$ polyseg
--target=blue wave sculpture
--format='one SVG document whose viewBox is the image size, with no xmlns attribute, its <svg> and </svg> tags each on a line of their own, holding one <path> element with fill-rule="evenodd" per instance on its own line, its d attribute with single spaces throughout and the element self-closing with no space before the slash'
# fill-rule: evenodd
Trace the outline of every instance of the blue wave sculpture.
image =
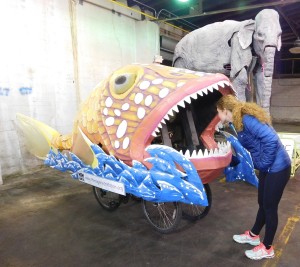
<svg viewBox="0 0 300 267">
<path fill-rule="evenodd" d="M 225 168 L 224 173 L 226 177 L 226 181 L 228 182 L 232 182 L 240 180 L 245 181 L 257 187 L 258 187 L 259 180 L 258 179 L 255 173 L 254 167 L 250 153 L 243 147 L 236 137 L 228 133 L 224 134 L 224 131 L 223 133 L 226 137 L 226 139 L 230 142 L 232 147 L 235 151 L 236 156 L 232 156 L 232 161 L 231 165 Z"/>
<path fill-rule="evenodd" d="M 152 168 L 148 170 L 141 162 L 133 161 L 133 166 L 131 167 L 118 160 L 113 155 L 107 155 L 99 146 L 92 144 L 91 147 L 98 161 L 98 166 L 94 168 L 85 164 L 74 154 L 69 151 L 69 157 L 59 152 L 55 153 L 51 148 L 44 163 L 53 168 L 63 171 L 68 171 L 73 172 L 71 176 L 75 179 L 79 179 L 79 173 L 83 172 L 114 181 L 120 182 L 125 184 L 125 192 L 148 201 L 159 202 L 172 202 L 176 201 L 195 205 L 208 206 L 208 200 L 201 180 L 193 164 L 180 153 L 170 147 L 162 145 L 150 145 L 146 150 L 152 156 L 145 160 L 152 164 Z M 178 165 L 182 168 L 183 172 L 179 171 L 176 165 Z"/>
</svg>

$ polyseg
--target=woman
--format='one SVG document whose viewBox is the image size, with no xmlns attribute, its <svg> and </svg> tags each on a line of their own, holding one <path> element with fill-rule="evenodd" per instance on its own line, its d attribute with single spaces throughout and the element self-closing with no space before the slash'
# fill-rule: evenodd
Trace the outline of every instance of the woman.
<svg viewBox="0 0 300 267">
<path fill-rule="evenodd" d="M 274 250 L 272 245 L 277 228 L 278 222 L 278 206 L 284 189 L 289 179 L 291 170 L 291 161 L 276 132 L 271 126 L 271 121 L 269 115 L 260 107 L 254 103 L 239 102 L 233 95 L 222 96 L 217 103 L 217 108 L 218 114 L 222 123 L 232 123 L 236 130 L 238 139 L 243 146 L 250 152 L 255 169 L 259 170 L 258 204 L 259 204 L 256 220 L 252 229 L 247 231 L 243 234 L 233 236 L 234 241 L 242 244 L 246 243 L 256 246 L 251 250 L 246 250 L 245 253 L 248 258 L 257 260 L 264 258 L 270 258 L 274 257 Z M 265 235 L 262 243 L 260 241 L 259 234 L 265 224 Z"/>
</svg>

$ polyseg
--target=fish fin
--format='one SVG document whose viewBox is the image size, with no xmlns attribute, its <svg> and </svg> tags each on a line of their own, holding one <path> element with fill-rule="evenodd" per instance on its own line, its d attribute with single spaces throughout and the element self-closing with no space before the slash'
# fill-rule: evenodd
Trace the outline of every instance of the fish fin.
<svg viewBox="0 0 300 267">
<path fill-rule="evenodd" d="M 97 159 L 95 154 L 91 147 L 93 144 L 78 126 L 78 133 L 75 138 L 71 149 L 72 153 L 73 153 L 78 157 L 86 164 L 91 166 L 94 168 L 98 166 L 98 159 Z"/>
</svg>

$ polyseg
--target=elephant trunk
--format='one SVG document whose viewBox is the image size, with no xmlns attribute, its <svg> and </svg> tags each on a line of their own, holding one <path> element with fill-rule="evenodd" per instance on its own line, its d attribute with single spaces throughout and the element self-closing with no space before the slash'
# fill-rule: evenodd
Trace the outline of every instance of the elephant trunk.
<svg viewBox="0 0 300 267">
<path fill-rule="evenodd" d="M 254 75 L 254 80 L 256 87 L 256 100 L 258 104 L 262 107 L 268 112 L 270 112 L 269 107 L 270 109 L 270 100 L 272 88 L 272 82 L 274 66 L 274 59 L 276 48 L 276 47 L 267 46 L 264 51 L 264 55 L 262 58 L 263 62 L 261 62 L 262 64 L 262 68 L 258 69 L 256 73 Z"/>
<path fill-rule="evenodd" d="M 265 49 L 264 54 L 263 60 L 264 60 L 263 64 L 264 74 L 265 77 L 271 77 L 273 76 L 274 68 L 274 60 L 276 47 L 271 46 L 267 46 Z"/>
</svg>

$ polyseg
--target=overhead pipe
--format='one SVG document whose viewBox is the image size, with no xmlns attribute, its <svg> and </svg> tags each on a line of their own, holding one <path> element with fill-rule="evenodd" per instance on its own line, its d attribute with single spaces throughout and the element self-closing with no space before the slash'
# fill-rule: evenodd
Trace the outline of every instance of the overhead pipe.
<svg viewBox="0 0 300 267">
<path fill-rule="evenodd" d="M 198 27 L 198 26 L 190 22 L 183 19 L 180 19 L 186 23 L 181 23 L 193 29 L 197 29 Z M 158 20 L 161 13 L 162 12 L 164 11 L 174 16 L 174 17 L 178 17 L 177 15 L 165 9 L 161 9 L 158 13 L 157 18 Z"/>
<path fill-rule="evenodd" d="M 154 12 L 155 17 L 157 17 L 156 13 L 157 13 L 155 9 L 147 5 L 136 0 L 132 0 L 132 1 L 144 6 L 148 8 L 149 9 L 153 10 Z"/>
</svg>

